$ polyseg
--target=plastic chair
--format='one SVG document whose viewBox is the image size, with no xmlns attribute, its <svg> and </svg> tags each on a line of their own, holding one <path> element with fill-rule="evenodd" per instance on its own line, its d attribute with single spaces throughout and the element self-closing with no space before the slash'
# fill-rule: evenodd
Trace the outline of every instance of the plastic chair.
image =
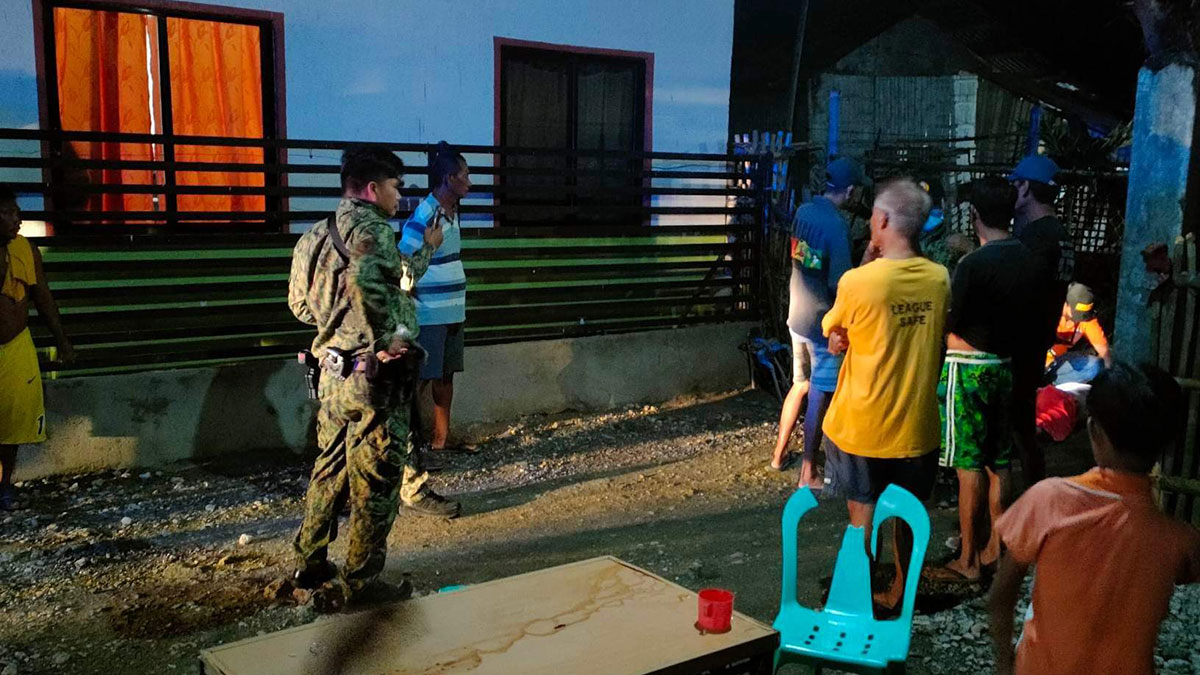
<svg viewBox="0 0 1200 675">
<path fill-rule="evenodd" d="M 898 517 L 912 529 L 914 542 L 904 592 L 900 617 L 888 621 L 874 618 L 870 582 L 870 563 L 865 551 L 863 528 L 848 526 L 843 536 L 828 599 L 822 612 L 798 605 L 796 591 L 797 530 L 800 519 L 818 504 L 808 487 L 801 488 L 786 503 L 782 521 L 783 543 L 783 574 L 780 610 L 772 626 L 780 633 L 780 646 L 776 653 L 774 671 L 789 663 L 813 664 L 819 674 L 823 665 L 856 672 L 903 672 L 910 645 L 913 614 L 918 583 L 929 539 L 930 523 L 926 509 L 912 494 L 896 485 L 888 485 L 876 504 L 871 542 L 871 555 L 877 556 L 880 525 L 889 518 Z"/>
</svg>

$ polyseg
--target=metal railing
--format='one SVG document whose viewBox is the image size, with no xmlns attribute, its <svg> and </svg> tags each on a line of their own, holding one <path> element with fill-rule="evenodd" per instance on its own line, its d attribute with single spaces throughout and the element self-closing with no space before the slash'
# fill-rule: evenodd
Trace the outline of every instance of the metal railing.
<svg viewBox="0 0 1200 675">
<path fill-rule="evenodd" d="M 296 322 L 285 305 L 291 251 L 300 231 L 333 211 L 340 195 L 338 158 L 348 142 L 286 139 L 245 139 L 0 129 L 0 177 L 21 195 L 25 221 L 46 223 L 47 236 L 30 237 L 43 253 L 48 280 L 79 356 L 74 366 L 58 373 L 67 376 L 206 365 L 288 357 L 311 340 L 312 328 Z M 468 279 L 467 340 L 470 345 L 591 335 L 754 318 L 757 314 L 758 252 L 762 222 L 761 158 L 715 154 L 591 151 L 462 146 L 476 184 L 462 205 L 463 257 Z M 194 162 L 112 158 L 121 148 L 148 144 L 220 148 L 262 148 L 262 162 Z M 398 153 L 411 168 L 398 225 L 428 189 L 424 171 L 432 145 L 373 143 Z M 214 210 L 166 208 L 191 195 L 255 197 L 259 208 Z M 254 174 L 256 185 L 188 184 L 184 175 Z M 153 208 L 107 208 L 93 195 L 151 195 Z M 52 341 L 45 328 L 33 320 L 34 340 L 45 356 Z M 106 146 L 103 158 L 94 156 L 97 143 Z M 43 365 L 52 372 L 60 366 L 47 358 Z M 145 182 L 129 182 L 130 175 L 150 178 Z"/>
</svg>

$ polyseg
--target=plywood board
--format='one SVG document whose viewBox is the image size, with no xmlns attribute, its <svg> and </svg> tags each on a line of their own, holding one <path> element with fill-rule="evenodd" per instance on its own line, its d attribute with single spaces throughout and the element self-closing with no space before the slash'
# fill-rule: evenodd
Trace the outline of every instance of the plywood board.
<svg viewBox="0 0 1200 675">
<path fill-rule="evenodd" d="M 468 587 L 463 590 L 396 604 L 389 612 L 351 614 L 203 651 L 201 660 L 208 675 L 287 675 L 331 672 L 327 660 L 341 649 L 358 657 L 341 672 L 354 675 L 546 674 L 637 674 L 667 671 L 686 672 L 682 665 L 697 661 L 708 664 L 697 672 L 738 660 L 772 653 L 778 637 L 770 627 L 735 612 L 730 633 L 702 635 L 694 626 L 698 598 L 693 592 L 612 557 L 601 557 Z"/>
</svg>

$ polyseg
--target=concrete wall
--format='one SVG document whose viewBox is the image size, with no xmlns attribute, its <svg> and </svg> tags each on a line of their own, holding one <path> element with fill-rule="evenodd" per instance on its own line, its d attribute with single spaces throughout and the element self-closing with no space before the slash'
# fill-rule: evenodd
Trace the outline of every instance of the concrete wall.
<svg viewBox="0 0 1200 675">
<path fill-rule="evenodd" d="M 314 404 L 306 400 L 300 367 L 292 362 L 259 362 L 235 368 L 203 368 L 46 381 L 49 439 L 45 444 L 22 446 L 17 479 L 99 468 L 148 466 L 248 451 L 285 449 L 300 452 L 315 445 Z M 525 414 L 580 410 L 601 410 L 630 403 L 659 402 L 684 394 L 723 391 L 748 385 L 745 357 L 737 348 L 752 324 L 734 323 L 618 335 L 474 347 L 466 351 L 466 370 L 456 382 L 455 426 L 509 419 Z"/>
</svg>

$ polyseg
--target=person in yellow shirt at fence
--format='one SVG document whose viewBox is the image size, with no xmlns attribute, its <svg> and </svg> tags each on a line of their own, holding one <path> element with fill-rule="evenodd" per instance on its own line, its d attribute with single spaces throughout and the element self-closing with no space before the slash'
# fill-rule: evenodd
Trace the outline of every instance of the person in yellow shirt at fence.
<svg viewBox="0 0 1200 675">
<path fill-rule="evenodd" d="M 34 344 L 28 326 L 28 308 L 30 299 L 56 340 L 60 361 L 73 361 L 73 348 L 62 329 L 57 308 L 46 283 L 40 253 L 20 234 L 21 216 L 14 191 L 6 185 L 0 185 L 0 244 L 4 248 L 0 260 L 0 388 L 0 510 L 13 510 L 16 506 L 13 484 L 18 445 L 42 442 L 47 438 L 41 376 Z"/>
</svg>

